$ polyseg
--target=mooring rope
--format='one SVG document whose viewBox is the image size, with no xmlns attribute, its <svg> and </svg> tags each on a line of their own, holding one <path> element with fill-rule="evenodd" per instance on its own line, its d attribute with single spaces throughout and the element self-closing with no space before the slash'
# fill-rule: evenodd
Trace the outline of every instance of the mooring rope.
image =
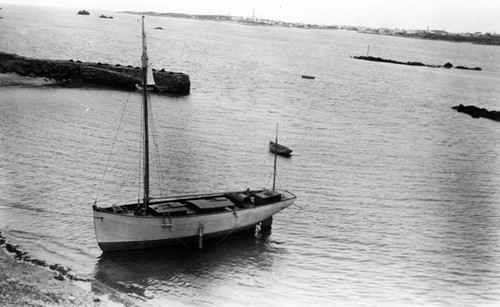
<svg viewBox="0 0 500 307">
<path fill-rule="evenodd" d="M 233 233 L 233 232 L 236 228 L 237 223 L 238 219 L 237 215 L 235 215 L 235 222 L 233 227 L 230 232 L 229 232 L 215 244 L 217 246 L 225 240 L 229 235 Z"/>
<path fill-rule="evenodd" d="M 191 247 L 187 244 L 171 229 L 173 227 L 168 227 L 169 229 L 174 235 L 177 240 L 188 249 L 191 249 Z"/>
</svg>

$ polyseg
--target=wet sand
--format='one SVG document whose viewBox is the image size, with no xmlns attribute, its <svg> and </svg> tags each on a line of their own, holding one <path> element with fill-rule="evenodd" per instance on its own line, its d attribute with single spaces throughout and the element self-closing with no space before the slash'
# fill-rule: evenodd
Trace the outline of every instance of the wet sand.
<svg viewBox="0 0 500 307">
<path fill-rule="evenodd" d="M 36 77 L 21 76 L 16 74 L 10 73 L 0 73 L 0 87 L 11 86 L 42 86 L 53 85 L 58 83 L 54 80 L 46 78 Z"/>
<path fill-rule="evenodd" d="M 50 265 L 40 260 L 31 259 L 25 252 L 21 252 L 2 237 L 0 232 L 0 306 L 100 306 L 145 306 L 147 303 L 118 292 L 94 280 L 85 280 L 71 274 L 68 270 L 56 265 Z"/>
</svg>

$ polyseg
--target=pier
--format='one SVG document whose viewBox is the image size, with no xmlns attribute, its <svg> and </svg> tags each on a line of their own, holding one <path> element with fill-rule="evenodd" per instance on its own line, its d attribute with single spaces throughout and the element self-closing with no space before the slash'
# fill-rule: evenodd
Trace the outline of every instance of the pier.
<svg viewBox="0 0 500 307">
<path fill-rule="evenodd" d="M 129 65 L 125 66 L 118 64 L 114 64 L 86 62 L 82 62 L 78 60 L 54 60 L 30 58 L 8 53 L 0 52 L 0 73 L 14 73 L 23 76 L 34 77 L 42 77 L 56 80 L 57 81 L 67 81 L 85 84 L 95 84 L 115 88 L 130 90 L 136 90 L 136 84 L 141 84 L 141 68 Z M 153 69 L 153 75 L 157 86 L 155 90 L 160 93 L 178 95 L 189 95 L 190 91 L 190 81 L 189 76 L 183 73 L 165 71 L 164 69 L 158 70 Z"/>
</svg>

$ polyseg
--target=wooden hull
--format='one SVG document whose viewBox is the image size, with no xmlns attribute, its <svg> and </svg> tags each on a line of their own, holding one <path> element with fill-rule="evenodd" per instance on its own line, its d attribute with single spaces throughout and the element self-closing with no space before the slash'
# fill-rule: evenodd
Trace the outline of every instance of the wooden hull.
<svg viewBox="0 0 500 307">
<path fill-rule="evenodd" d="M 284 156 L 290 156 L 293 151 L 293 150 L 283 145 L 274 143 L 275 142 L 270 141 L 269 146 L 269 148 L 270 152 L 278 154 Z"/>
<path fill-rule="evenodd" d="M 220 211 L 204 213 L 192 213 L 187 215 L 173 216 L 142 216 L 130 214 L 108 212 L 94 208 L 94 224 L 96 237 L 98 244 L 103 251 L 112 251 L 149 248 L 181 244 L 187 244 L 194 241 L 199 242 L 200 238 L 207 239 L 221 237 L 255 227 L 259 223 L 268 219 L 278 212 L 292 204 L 297 197 L 286 191 L 278 191 L 281 195 L 281 199 L 275 202 L 257 205 L 252 205 L 247 208 L 235 206 L 231 208 L 224 208 Z M 171 198 L 170 202 L 177 201 Z M 219 194 L 219 198 L 225 194 Z M 186 197 L 181 200 L 186 201 Z"/>
</svg>

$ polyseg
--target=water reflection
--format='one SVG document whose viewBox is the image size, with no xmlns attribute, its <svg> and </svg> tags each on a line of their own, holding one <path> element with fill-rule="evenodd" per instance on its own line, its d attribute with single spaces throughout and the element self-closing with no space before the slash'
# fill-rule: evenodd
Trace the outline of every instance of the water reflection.
<svg viewBox="0 0 500 307">
<path fill-rule="evenodd" d="M 204 242 L 203 249 L 199 249 L 195 246 L 181 246 L 129 251 L 102 253 L 96 265 L 95 278 L 99 281 L 117 290 L 149 299 L 161 299 L 168 296 L 181 297 L 202 302 L 209 300 L 208 293 L 218 292 L 227 286 L 234 288 L 235 283 L 245 286 L 259 287 L 256 276 L 261 272 L 271 271 L 275 263 L 286 250 L 270 238 L 270 234 L 259 233 L 255 235 L 248 233 L 243 233 L 230 236 L 223 241 L 215 240 Z"/>
</svg>

